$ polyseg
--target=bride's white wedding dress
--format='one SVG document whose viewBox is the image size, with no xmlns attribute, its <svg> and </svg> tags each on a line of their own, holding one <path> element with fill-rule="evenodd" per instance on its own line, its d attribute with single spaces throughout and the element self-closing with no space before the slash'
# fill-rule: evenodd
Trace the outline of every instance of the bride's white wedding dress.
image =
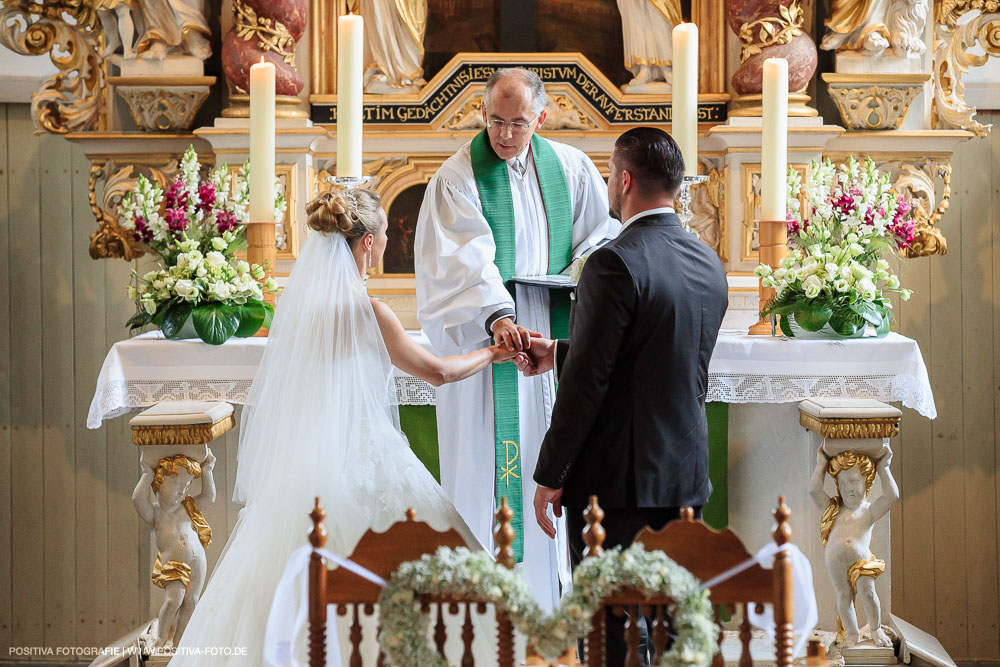
<svg viewBox="0 0 1000 667">
<path fill-rule="evenodd" d="M 291 552 L 306 543 L 310 522 L 307 515 L 317 495 L 327 512 L 328 550 L 347 556 L 367 529 L 384 530 L 403 517 L 407 507 L 415 507 L 418 518 L 441 530 L 454 526 L 472 543 L 473 537 L 430 473 L 414 455 L 399 427 L 391 362 L 349 246 L 341 234 L 312 233 L 306 241 L 282 295 L 261 363 L 242 414 L 235 499 L 245 504 L 172 659 L 170 665 L 262 665 L 265 628 L 274 592 Z"/>
</svg>

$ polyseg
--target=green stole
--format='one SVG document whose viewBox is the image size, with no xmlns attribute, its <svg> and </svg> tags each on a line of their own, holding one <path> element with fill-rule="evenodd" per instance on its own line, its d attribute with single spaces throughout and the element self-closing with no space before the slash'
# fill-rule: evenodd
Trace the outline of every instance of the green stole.
<svg viewBox="0 0 1000 667">
<path fill-rule="evenodd" d="M 513 511 L 512 525 L 515 537 L 513 548 L 516 562 L 523 562 L 524 519 L 521 478 L 518 387 L 517 370 L 513 364 L 507 363 L 492 366 L 495 440 L 495 484 L 497 505 L 505 496 Z M 496 155 L 484 130 L 471 142 L 471 161 L 484 215 L 490 226 L 496 247 L 495 263 L 508 290 L 516 300 L 516 291 L 510 279 L 514 276 L 516 251 L 515 245 L 514 210 L 507 163 Z M 572 204 L 562 164 L 549 142 L 535 134 L 531 140 L 531 151 L 534 160 L 548 225 L 548 275 L 559 274 L 572 261 Z M 569 292 L 564 290 L 550 290 L 550 308 L 551 334 L 553 338 L 568 338 Z"/>
</svg>

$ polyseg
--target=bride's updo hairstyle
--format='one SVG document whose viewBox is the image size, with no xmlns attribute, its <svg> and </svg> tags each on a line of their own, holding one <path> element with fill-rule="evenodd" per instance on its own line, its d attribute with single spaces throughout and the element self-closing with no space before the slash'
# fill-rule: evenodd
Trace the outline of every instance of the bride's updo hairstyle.
<svg viewBox="0 0 1000 667">
<path fill-rule="evenodd" d="M 307 224 L 313 230 L 326 233 L 341 232 L 351 245 L 368 233 L 376 235 L 380 225 L 379 212 L 379 198 L 377 194 L 364 189 L 354 188 L 335 193 L 327 192 L 320 195 L 307 204 L 306 211 L 308 215 Z"/>
</svg>

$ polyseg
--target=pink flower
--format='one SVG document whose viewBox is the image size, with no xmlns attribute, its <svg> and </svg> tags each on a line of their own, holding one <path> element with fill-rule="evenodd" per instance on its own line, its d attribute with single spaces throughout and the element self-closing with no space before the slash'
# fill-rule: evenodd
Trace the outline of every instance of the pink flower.
<svg viewBox="0 0 1000 667">
<path fill-rule="evenodd" d="M 135 240 L 147 244 L 151 242 L 153 237 L 153 232 L 149 228 L 145 219 L 143 216 L 136 216 L 134 220 L 135 229 L 134 234 Z"/>
<path fill-rule="evenodd" d="M 228 211 L 218 211 L 216 215 L 216 225 L 219 233 L 221 234 L 233 229 L 237 226 L 234 214 Z"/>
<path fill-rule="evenodd" d="M 170 231 L 176 238 L 180 238 L 187 226 L 186 211 L 184 208 L 168 208 L 165 213 L 165 221 Z"/>
<path fill-rule="evenodd" d="M 214 183 L 210 181 L 204 181 L 199 188 L 199 207 L 202 212 L 207 215 L 216 201 L 216 191 Z"/>
<path fill-rule="evenodd" d="M 164 202 L 167 209 L 180 208 L 186 208 L 188 203 L 188 193 L 184 189 L 186 184 L 181 177 L 176 177 L 171 183 L 164 196 Z"/>
<path fill-rule="evenodd" d="M 799 223 L 795 220 L 789 220 L 787 223 L 787 235 L 792 236 L 798 235 L 800 231 L 800 227 Z"/>
</svg>

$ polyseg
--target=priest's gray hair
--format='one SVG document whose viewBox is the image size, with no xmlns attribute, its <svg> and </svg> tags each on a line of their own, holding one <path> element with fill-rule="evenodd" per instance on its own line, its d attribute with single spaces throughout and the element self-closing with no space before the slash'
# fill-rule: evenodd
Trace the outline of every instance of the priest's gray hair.
<svg viewBox="0 0 1000 667">
<path fill-rule="evenodd" d="M 484 96 L 484 100 L 488 102 L 490 94 L 496 84 L 509 77 L 517 77 L 530 89 L 532 100 L 531 108 L 533 113 L 540 114 L 546 105 L 547 99 L 543 82 L 537 73 L 523 68 L 499 68 L 487 80 Z"/>
</svg>

